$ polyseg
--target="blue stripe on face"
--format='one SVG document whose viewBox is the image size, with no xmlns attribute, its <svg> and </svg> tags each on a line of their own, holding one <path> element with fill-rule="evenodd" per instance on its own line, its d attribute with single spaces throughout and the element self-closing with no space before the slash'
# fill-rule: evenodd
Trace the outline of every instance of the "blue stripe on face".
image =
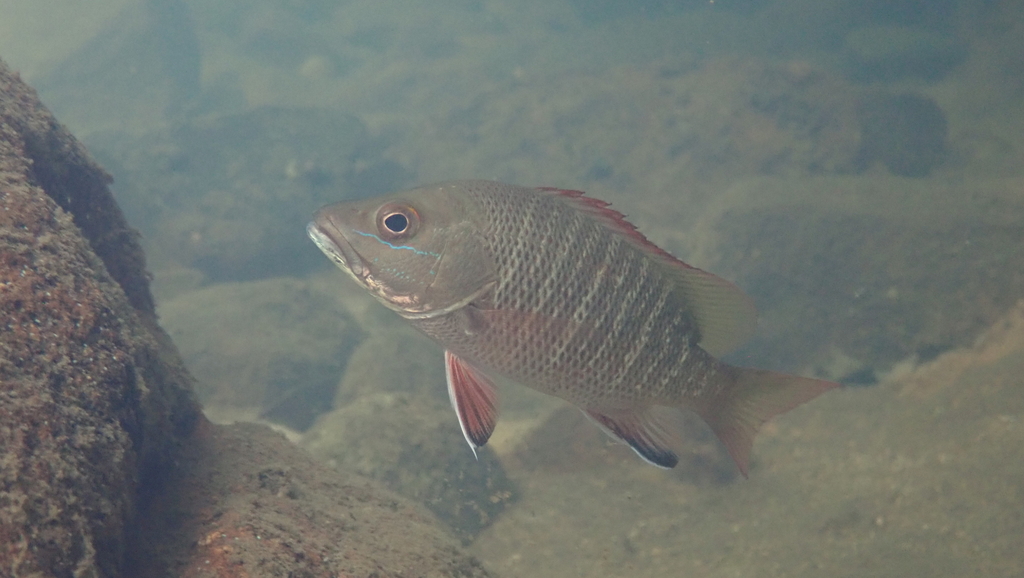
<svg viewBox="0 0 1024 578">
<path fill-rule="evenodd" d="M 435 252 L 423 251 L 411 246 L 399 245 L 395 245 L 380 238 L 378 235 L 355 230 L 354 232 L 362 236 L 373 238 L 379 242 L 393 249 L 397 249 L 410 250 L 419 255 L 428 256 L 432 256 L 436 258 L 440 258 L 440 254 Z"/>
</svg>

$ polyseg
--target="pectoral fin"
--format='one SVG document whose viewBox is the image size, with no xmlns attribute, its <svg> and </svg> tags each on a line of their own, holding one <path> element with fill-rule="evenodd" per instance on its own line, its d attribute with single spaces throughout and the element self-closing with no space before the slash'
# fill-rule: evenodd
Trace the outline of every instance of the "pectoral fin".
<svg viewBox="0 0 1024 578">
<path fill-rule="evenodd" d="M 591 409 L 583 409 L 584 413 L 609 435 L 628 444 L 640 457 L 650 464 L 666 469 L 673 468 L 678 462 L 678 456 L 669 446 L 669 440 L 672 435 L 669 428 L 659 420 L 652 407 L 638 411 L 626 410 L 607 412 Z"/>
<path fill-rule="evenodd" d="M 446 375 L 450 402 L 457 413 L 462 433 L 476 456 L 476 448 L 483 446 L 487 442 L 493 431 L 496 424 L 498 413 L 496 405 L 497 395 L 492 382 L 487 376 L 446 349 L 445 354 Z"/>
</svg>

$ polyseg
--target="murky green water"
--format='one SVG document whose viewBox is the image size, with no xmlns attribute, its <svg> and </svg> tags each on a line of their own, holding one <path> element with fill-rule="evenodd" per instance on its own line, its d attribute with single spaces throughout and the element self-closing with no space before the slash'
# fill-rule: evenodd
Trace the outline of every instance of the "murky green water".
<svg viewBox="0 0 1024 578">
<path fill-rule="evenodd" d="M 429 505 L 491 570 L 502 576 L 1009 576 L 1022 574 L 1024 400 L 1017 337 L 976 344 L 1024 295 L 1024 7 L 1019 1 L 611 1 L 607 0 L 394 2 L 301 0 L 96 2 L 0 0 L 0 53 L 113 174 L 119 203 L 144 236 L 163 321 L 202 384 L 200 392 L 213 418 L 261 420 L 286 428 L 297 442 L 333 464 L 371 476 Z M 769 424 L 757 440 L 750 480 L 739 478 L 714 441 L 696 430 L 692 456 L 675 472 L 656 471 L 608 440 L 562 403 L 507 384 L 496 436 L 479 462 L 473 461 L 447 403 L 440 350 L 367 298 L 325 260 L 304 235 L 305 220 L 322 204 L 460 177 L 580 189 L 614 203 L 653 240 L 686 261 L 734 281 L 754 298 L 762 314 L 758 334 L 729 361 L 842 380 L 847 385 Z"/>
</svg>

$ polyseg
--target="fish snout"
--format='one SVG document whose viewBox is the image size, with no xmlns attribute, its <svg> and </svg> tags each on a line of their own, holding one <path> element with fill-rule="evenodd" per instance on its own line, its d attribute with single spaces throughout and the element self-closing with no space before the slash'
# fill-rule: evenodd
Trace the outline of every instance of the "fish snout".
<svg viewBox="0 0 1024 578">
<path fill-rule="evenodd" d="M 337 228 L 332 225 L 328 219 L 326 225 L 321 225 L 318 218 L 308 224 L 306 228 L 307 234 L 318 248 L 339 267 L 357 278 L 365 277 L 366 267 L 362 260 L 351 245 L 340 232 Z"/>
</svg>

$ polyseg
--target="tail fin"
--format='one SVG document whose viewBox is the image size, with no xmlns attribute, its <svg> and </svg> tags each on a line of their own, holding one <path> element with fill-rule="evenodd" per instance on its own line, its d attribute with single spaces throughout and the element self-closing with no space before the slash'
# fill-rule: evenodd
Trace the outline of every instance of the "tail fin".
<svg viewBox="0 0 1024 578">
<path fill-rule="evenodd" d="M 771 418 L 812 399 L 825 391 L 838 387 L 836 383 L 764 370 L 739 368 L 720 363 L 719 374 L 722 380 L 720 393 L 696 410 L 709 425 L 722 442 L 744 476 L 748 476 L 748 464 L 754 438 L 761 425 Z"/>
</svg>

